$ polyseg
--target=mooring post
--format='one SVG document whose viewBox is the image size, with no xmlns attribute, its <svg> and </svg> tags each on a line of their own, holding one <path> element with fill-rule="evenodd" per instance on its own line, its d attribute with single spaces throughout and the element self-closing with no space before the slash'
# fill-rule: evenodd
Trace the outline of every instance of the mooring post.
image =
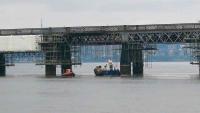
<svg viewBox="0 0 200 113">
<path fill-rule="evenodd" d="M 133 77 L 136 77 L 134 78 L 139 77 L 143 77 L 143 63 L 144 65 L 143 60 L 142 45 L 140 43 L 136 43 L 134 44 L 130 44 L 132 45 L 131 49 L 132 48 L 131 52 L 132 62 L 132 71 Z"/>
<path fill-rule="evenodd" d="M 121 75 L 131 76 L 131 63 L 129 55 L 129 51 L 128 44 L 124 43 L 125 44 L 122 44 L 121 56 L 120 61 L 120 71 Z"/>
<path fill-rule="evenodd" d="M 6 72 L 5 59 L 5 55 L 2 53 L 0 53 L 0 76 L 6 76 Z"/>
</svg>

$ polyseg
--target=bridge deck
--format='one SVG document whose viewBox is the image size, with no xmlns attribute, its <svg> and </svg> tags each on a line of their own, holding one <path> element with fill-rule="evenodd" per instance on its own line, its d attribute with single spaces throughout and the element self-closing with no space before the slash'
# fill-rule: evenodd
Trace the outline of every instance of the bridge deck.
<svg viewBox="0 0 200 113">
<path fill-rule="evenodd" d="M 49 29 L 50 30 L 55 33 L 86 33 L 109 32 L 148 32 L 173 31 L 187 31 L 200 30 L 200 23 L 185 23 L 183 24 L 161 24 L 143 25 L 129 25 L 103 26 L 91 26 L 73 27 L 61 27 L 43 28 L 31 28 L 13 29 L 0 29 L 0 36 L 15 35 L 39 35 L 45 33 L 49 33 Z"/>
<path fill-rule="evenodd" d="M 108 26 L 94 26 L 72 27 L 64 27 L 42 28 L 35 28 L 13 29 L 0 29 L 0 36 L 17 35 L 53 35 L 51 36 L 46 36 L 51 38 L 52 39 L 42 40 L 41 44 L 50 43 L 59 43 L 65 41 L 70 44 L 73 45 L 100 45 L 107 44 L 111 45 L 116 44 L 120 44 L 129 42 L 134 43 L 132 42 L 153 43 L 182 43 L 194 41 L 199 40 L 200 34 L 200 23 L 187 23 L 183 24 L 166 24 L 144 25 L 130 25 Z M 195 40 L 190 40 L 193 39 Z"/>
</svg>

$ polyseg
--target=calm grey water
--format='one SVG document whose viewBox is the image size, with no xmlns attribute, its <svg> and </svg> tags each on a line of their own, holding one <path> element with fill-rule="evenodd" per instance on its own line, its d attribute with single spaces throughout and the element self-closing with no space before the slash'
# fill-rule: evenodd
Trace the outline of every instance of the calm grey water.
<svg viewBox="0 0 200 113">
<path fill-rule="evenodd" d="M 74 78 L 52 78 L 50 79 L 44 78 L 44 66 L 35 66 L 32 64 L 18 64 L 14 67 L 9 67 L 7 70 L 8 77 L 0 78 L 0 113 L 200 113 L 200 81 L 198 78 L 198 70 L 197 66 L 192 66 L 188 63 L 182 62 L 177 63 L 153 63 L 153 68 L 145 68 L 145 78 L 134 80 L 130 78 L 122 78 L 118 77 L 114 78 L 106 77 L 101 78 L 99 77 L 94 77 L 92 70 L 97 64 L 84 64 L 73 69 L 79 75 Z M 60 70 L 58 66 L 58 71 Z"/>
</svg>

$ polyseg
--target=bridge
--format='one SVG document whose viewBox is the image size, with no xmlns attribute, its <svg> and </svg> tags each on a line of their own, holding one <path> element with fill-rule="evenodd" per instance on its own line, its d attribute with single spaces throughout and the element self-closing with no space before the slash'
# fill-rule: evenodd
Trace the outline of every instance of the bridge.
<svg viewBox="0 0 200 113">
<path fill-rule="evenodd" d="M 72 65 L 79 64 L 79 62 L 72 62 L 72 54 L 76 54 L 78 50 L 78 46 L 83 45 L 122 45 L 121 52 L 120 69 L 121 73 L 127 75 L 131 75 L 131 70 L 134 77 L 143 77 L 143 51 L 153 50 L 153 44 L 159 44 L 164 43 L 168 44 L 181 43 L 196 43 L 188 48 L 195 49 L 195 53 L 194 57 L 199 58 L 199 54 L 197 54 L 199 50 L 200 28 L 200 23 L 185 23 L 183 24 L 168 24 L 146 25 L 130 25 L 108 26 L 92 26 L 70 27 L 64 27 L 42 28 L 34 28 L 12 29 L 0 29 L 0 36 L 21 35 L 40 35 L 41 39 L 37 42 L 40 46 L 40 50 L 45 53 L 45 59 L 40 63 L 45 65 L 46 75 L 47 77 L 51 77 L 56 75 L 56 65 L 61 65 L 61 72 L 63 73 L 66 68 L 71 68 Z M 0 56 L 0 61 L 4 64 L 4 59 L 2 53 Z M 132 70 L 131 69 L 131 62 L 132 64 Z M 4 69 L 1 73 L 3 73 Z"/>
</svg>

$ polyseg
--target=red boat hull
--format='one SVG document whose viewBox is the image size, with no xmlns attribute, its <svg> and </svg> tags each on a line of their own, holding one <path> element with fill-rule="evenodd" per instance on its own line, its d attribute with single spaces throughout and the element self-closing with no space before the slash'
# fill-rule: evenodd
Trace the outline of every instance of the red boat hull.
<svg viewBox="0 0 200 113">
<path fill-rule="evenodd" d="M 61 76 L 66 77 L 74 77 L 76 75 L 72 72 L 68 72 L 70 73 L 65 73 Z"/>
</svg>

